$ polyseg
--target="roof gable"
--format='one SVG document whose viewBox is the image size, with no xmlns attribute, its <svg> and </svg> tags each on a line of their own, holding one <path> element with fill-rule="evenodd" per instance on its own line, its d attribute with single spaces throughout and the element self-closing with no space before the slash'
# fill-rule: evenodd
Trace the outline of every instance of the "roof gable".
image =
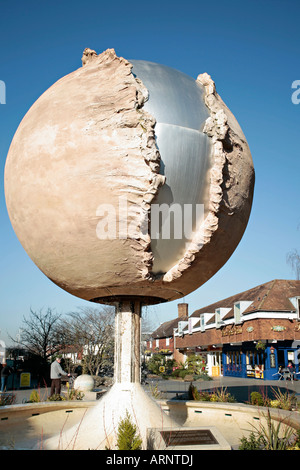
<svg viewBox="0 0 300 470">
<path fill-rule="evenodd" d="M 186 317 L 176 317 L 175 319 L 162 323 L 151 335 L 152 339 L 157 339 L 161 338 L 172 337 L 173 335 L 173 330 L 178 327 L 178 322 L 182 321 L 186 321 L 188 320 L 188 316 L 184 316 Z"/>
</svg>

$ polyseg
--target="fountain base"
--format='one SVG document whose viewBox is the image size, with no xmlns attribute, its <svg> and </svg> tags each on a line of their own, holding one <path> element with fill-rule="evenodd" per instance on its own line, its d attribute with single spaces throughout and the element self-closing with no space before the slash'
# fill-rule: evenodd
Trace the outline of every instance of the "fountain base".
<svg viewBox="0 0 300 470">
<path fill-rule="evenodd" d="M 99 401 L 93 408 L 89 409 L 80 422 L 65 432 L 63 430 L 55 436 L 44 441 L 43 448 L 49 450 L 94 450 L 115 449 L 117 440 L 118 426 L 120 422 L 125 416 L 127 410 L 133 423 L 137 426 L 137 430 L 143 442 L 143 449 L 148 449 L 147 437 L 149 428 L 178 428 L 178 424 L 173 421 L 151 397 L 147 394 L 139 383 L 121 382 L 123 383 L 115 383 L 112 387 Z"/>
</svg>

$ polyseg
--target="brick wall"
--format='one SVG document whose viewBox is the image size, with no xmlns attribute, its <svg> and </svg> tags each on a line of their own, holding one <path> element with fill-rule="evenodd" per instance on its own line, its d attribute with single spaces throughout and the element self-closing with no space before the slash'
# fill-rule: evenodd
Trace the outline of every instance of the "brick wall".
<svg viewBox="0 0 300 470">
<path fill-rule="evenodd" d="M 183 348 L 199 346 L 205 346 L 215 344 L 224 344 L 228 343 L 252 341 L 263 340 L 300 340 L 300 322 L 292 321 L 285 319 L 258 319 L 247 321 L 240 325 L 227 325 L 224 327 L 218 329 L 214 328 L 207 330 L 204 332 L 196 332 L 191 334 L 187 334 L 183 337 L 176 337 L 176 348 Z M 279 329 L 283 327 L 282 331 L 277 331 L 279 326 Z"/>
<path fill-rule="evenodd" d="M 169 345 L 167 345 L 167 338 L 158 338 L 158 350 L 156 345 L 157 343 L 156 339 L 152 340 L 152 348 L 150 348 L 150 341 L 147 341 L 147 350 L 151 350 L 154 354 L 155 353 L 159 352 L 159 350 L 164 349 L 168 349 L 172 351 L 173 353 L 174 349 L 174 338 L 172 337 L 173 338 L 169 338 Z"/>
</svg>

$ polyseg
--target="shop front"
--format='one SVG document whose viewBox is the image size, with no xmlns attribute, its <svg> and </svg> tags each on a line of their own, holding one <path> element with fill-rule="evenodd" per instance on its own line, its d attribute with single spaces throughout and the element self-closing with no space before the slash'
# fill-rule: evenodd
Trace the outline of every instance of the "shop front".
<svg viewBox="0 0 300 470">
<path fill-rule="evenodd" d="M 224 345 L 223 350 L 223 362 L 224 376 L 228 376 L 246 378 L 264 379 L 265 377 L 267 366 L 267 352 L 265 347 L 257 348 L 255 344 L 253 342 L 247 343 L 231 345 Z"/>
<path fill-rule="evenodd" d="M 202 371 L 205 370 L 208 375 L 212 377 L 218 377 L 223 375 L 222 352 L 222 348 L 214 346 L 209 346 L 204 348 L 202 347 L 196 347 L 192 349 L 193 353 L 201 359 L 202 363 Z"/>
<path fill-rule="evenodd" d="M 223 375 L 222 349 L 220 348 L 212 348 L 214 349 L 209 349 L 207 352 L 207 372 L 209 376 L 214 377 L 218 377 Z"/>
<path fill-rule="evenodd" d="M 242 348 L 241 344 L 230 345 L 224 345 L 223 348 L 222 358 L 223 366 L 223 376 L 241 377 L 245 377 L 245 359 Z"/>
<path fill-rule="evenodd" d="M 300 380 L 300 371 L 299 367 L 300 353 L 300 341 L 289 341 L 280 341 L 270 344 L 268 350 L 268 359 L 269 373 L 267 378 L 272 380 L 273 377 L 276 380 L 283 378 L 291 378 Z"/>
<path fill-rule="evenodd" d="M 228 376 L 246 378 L 251 378 L 263 380 L 277 380 L 285 377 L 284 373 L 290 374 L 289 368 L 293 366 L 293 379 L 300 378 L 299 369 L 300 345 L 300 341 L 282 341 L 274 343 L 262 342 L 263 341 L 238 343 L 223 346 L 222 360 L 223 364 L 223 375 Z"/>
<path fill-rule="evenodd" d="M 267 356 L 266 351 L 264 347 L 258 348 L 255 347 L 254 349 L 250 346 L 244 353 L 245 357 L 246 369 L 246 378 L 264 379 L 266 374 L 267 366 L 266 362 L 267 360 Z"/>
</svg>

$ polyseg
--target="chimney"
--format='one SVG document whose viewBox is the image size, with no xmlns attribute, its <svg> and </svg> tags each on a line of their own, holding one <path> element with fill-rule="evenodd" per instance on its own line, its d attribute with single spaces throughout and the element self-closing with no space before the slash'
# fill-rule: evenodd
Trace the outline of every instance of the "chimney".
<svg viewBox="0 0 300 470">
<path fill-rule="evenodd" d="M 183 319 L 184 317 L 188 317 L 188 304 L 186 303 L 180 303 L 182 304 L 178 304 L 178 318 Z"/>
</svg>

